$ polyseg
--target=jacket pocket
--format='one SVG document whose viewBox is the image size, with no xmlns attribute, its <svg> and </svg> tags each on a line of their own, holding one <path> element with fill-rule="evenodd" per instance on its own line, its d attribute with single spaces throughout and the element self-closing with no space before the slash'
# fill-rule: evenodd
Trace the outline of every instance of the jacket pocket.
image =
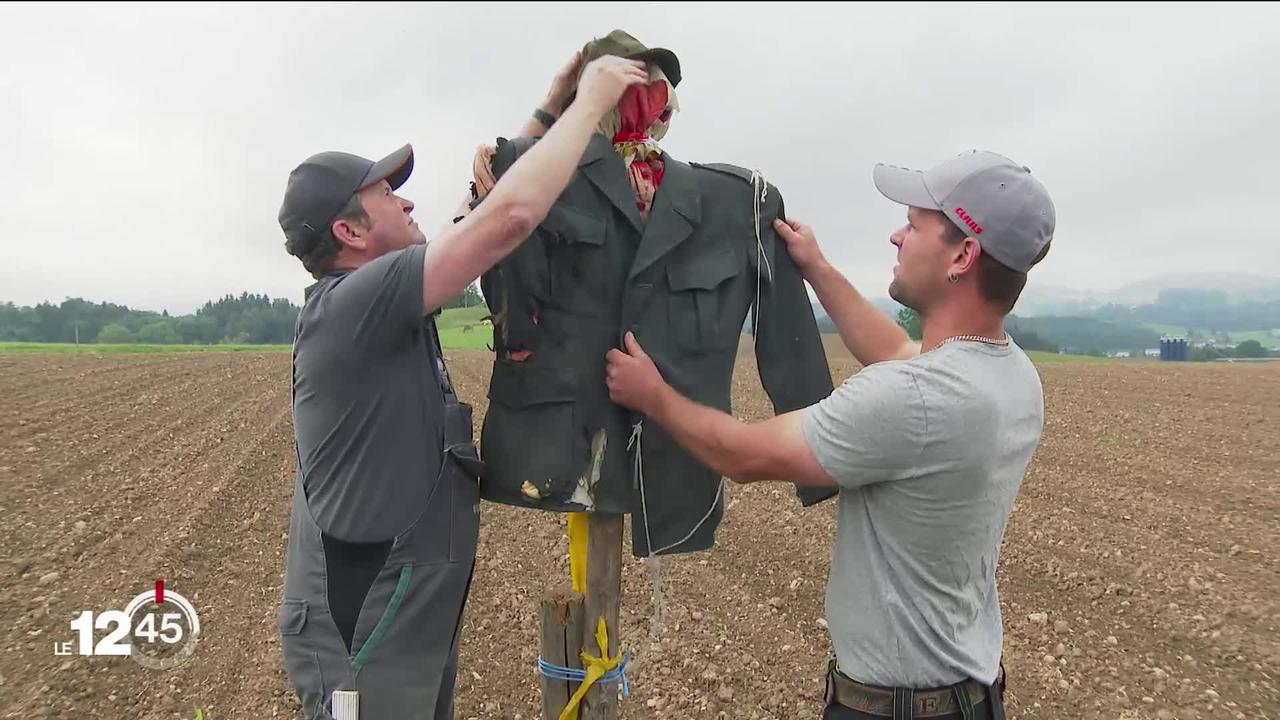
<svg viewBox="0 0 1280 720">
<path fill-rule="evenodd" d="M 668 317 L 671 339 L 677 350 L 686 353 L 699 353 L 717 349 L 736 339 L 739 328 L 729 327 L 732 323 L 726 318 L 722 318 L 721 285 L 741 271 L 740 263 L 735 255 L 727 249 L 694 257 L 686 262 L 673 262 L 667 266 L 667 278 L 670 290 Z"/>
<path fill-rule="evenodd" d="M 522 502 L 531 507 L 539 507 L 550 501 L 559 503 L 568 499 L 577 480 L 572 475 L 579 449 L 574 426 L 576 377 L 570 367 L 537 367 L 537 355 L 532 362 L 496 361 L 489 389 L 490 402 L 481 436 L 481 454 L 486 470 L 482 484 L 495 483 L 500 495 L 518 494 Z"/>
<path fill-rule="evenodd" d="M 310 720 L 328 717 L 324 709 L 324 703 L 327 693 L 319 659 L 314 644 L 313 632 L 306 632 L 309 608 L 307 601 L 285 599 L 278 613 L 278 628 L 281 635 L 282 656 L 287 675 L 300 700 L 304 716 Z"/>
<path fill-rule="evenodd" d="M 557 204 L 552 207 L 541 226 L 545 235 L 548 269 L 547 287 L 551 298 L 564 298 L 592 283 L 592 279 L 607 276 L 601 246 L 605 243 L 607 232 L 607 223 L 604 218 L 597 217 L 567 205 Z"/>
<path fill-rule="evenodd" d="M 307 600 L 284 600 L 278 614 L 278 625 L 281 635 L 287 636 L 300 634 L 306 622 L 307 610 Z"/>
<path fill-rule="evenodd" d="M 603 244 L 606 230 L 605 220 L 567 205 L 557 204 L 550 209 L 541 226 L 551 236 L 565 243 L 582 243 L 599 246 Z"/>
</svg>

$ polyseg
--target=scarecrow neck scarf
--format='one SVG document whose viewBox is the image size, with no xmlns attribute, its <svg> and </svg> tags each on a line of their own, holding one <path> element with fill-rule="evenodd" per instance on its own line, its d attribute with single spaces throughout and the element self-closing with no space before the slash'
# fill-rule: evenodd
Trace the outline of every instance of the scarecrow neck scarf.
<svg viewBox="0 0 1280 720">
<path fill-rule="evenodd" d="M 611 137 L 615 150 L 624 161 L 640 215 L 646 220 L 663 177 L 665 166 L 658 141 L 665 135 L 673 112 L 678 109 L 674 92 L 664 74 L 655 66 L 651 71 L 651 82 L 646 85 L 634 85 L 628 88 L 615 108 L 600 122 L 599 131 L 607 137 Z"/>
</svg>

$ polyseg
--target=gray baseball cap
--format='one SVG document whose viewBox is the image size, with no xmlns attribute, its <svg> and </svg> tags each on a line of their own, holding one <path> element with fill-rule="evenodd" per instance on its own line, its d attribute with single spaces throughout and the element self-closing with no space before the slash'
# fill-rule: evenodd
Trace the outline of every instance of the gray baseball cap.
<svg viewBox="0 0 1280 720">
<path fill-rule="evenodd" d="M 409 177 L 413 168 L 413 149 L 407 144 L 377 162 L 343 152 L 322 152 L 305 160 L 291 172 L 278 218 L 281 227 L 286 237 L 286 248 L 290 254 L 301 257 L 312 251 L 328 231 L 331 223 L 354 194 L 385 179 L 393 189 L 399 188 Z"/>
<path fill-rule="evenodd" d="M 973 150 L 946 161 L 926 171 L 921 171 L 880 164 L 873 170 L 873 180 L 878 190 L 889 199 L 905 205 L 941 211 L 966 233 L 978 240 L 983 252 L 1012 269 L 1025 273 L 1041 258 L 1054 233 L 1056 215 L 1054 205 L 1045 187 L 1031 175 L 1030 169 L 996 153 Z"/>
</svg>

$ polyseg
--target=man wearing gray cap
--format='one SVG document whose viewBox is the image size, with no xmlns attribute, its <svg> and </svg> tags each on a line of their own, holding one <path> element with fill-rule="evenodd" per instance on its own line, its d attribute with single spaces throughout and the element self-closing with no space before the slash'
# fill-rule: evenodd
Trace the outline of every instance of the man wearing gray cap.
<svg viewBox="0 0 1280 720">
<path fill-rule="evenodd" d="M 479 521 L 478 477 L 482 470 L 474 447 L 471 408 L 458 400 L 446 371 L 433 318 L 436 311 L 530 234 L 567 184 L 596 125 L 630 85 L 648 80 L 642 63 L 610 57 L 588 65 L 577 98 L 542 141 L 510 169 L 482 206 L 445 228 L 429 244 L 411 214 L 415 204 L 394 194 L 413 169 L 413 152 L 408 145 L 376 163 L 347 153 L 327 152 L 310 157 L 291 173 L 279 216 L 288 249 L 318 281 L 308 289 L 295 331 L 292 374 L 293 412 L 298 463 L 288 541 L 283 601 L 278 618 L 285 666 L 308 719 L 349 718 L 391 720 L 451 718 L 461 620 L 475 558 Z"/>
<path fill-rule="evenodd" d="M 1003 718 L 1002 621 L 995 581 L 1000 542 L 1019 486 L 1043 430 L 1043 399 L 1040 378 L 1027 356 L 1008 338 L 1003 324 L 1026 282 L 1028 271 L 1049 252 L 1056 212 L 1045 188 L 1026 168 L 996 153 L 971 151 L 923 172 L 882 165 L 875 167 L 874 184 L 887 198 L 907 206 L 907 222 L 889 237 L 899 251 L 889 295 L 920 313 L 923 340 L 918 344 L 863 297 L 823 256 L 811 229 L 793 220 L 775 223 L 793 257 L 834 322 L 846 346 L 865 367 L 816 405 L 752 425 L 687 400 L 667 385 L 634 339 L 627 338 L 628 352 L 610 351 L 608 381 L 614 401 L 636 408 L 661 425 L 698 458 L 736 481 L 785 480 L 799 485 L 839 486 L 838 524 L 827 593 L 827 614 L 835 655 L 828 670 L 825 719 Z"/>
</svg>

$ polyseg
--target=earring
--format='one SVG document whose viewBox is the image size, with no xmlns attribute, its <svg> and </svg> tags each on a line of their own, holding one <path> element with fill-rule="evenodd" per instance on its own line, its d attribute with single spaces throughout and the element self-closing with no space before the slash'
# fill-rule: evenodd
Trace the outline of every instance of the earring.
<svg viewBox="0 0 1280 720">
<path fill-rule="evenodd" d="M 949 282 L 954 283 L 958 282 L 958 275 L 954 272 L 949 272 L 947 278 Z"/>
</svg>

